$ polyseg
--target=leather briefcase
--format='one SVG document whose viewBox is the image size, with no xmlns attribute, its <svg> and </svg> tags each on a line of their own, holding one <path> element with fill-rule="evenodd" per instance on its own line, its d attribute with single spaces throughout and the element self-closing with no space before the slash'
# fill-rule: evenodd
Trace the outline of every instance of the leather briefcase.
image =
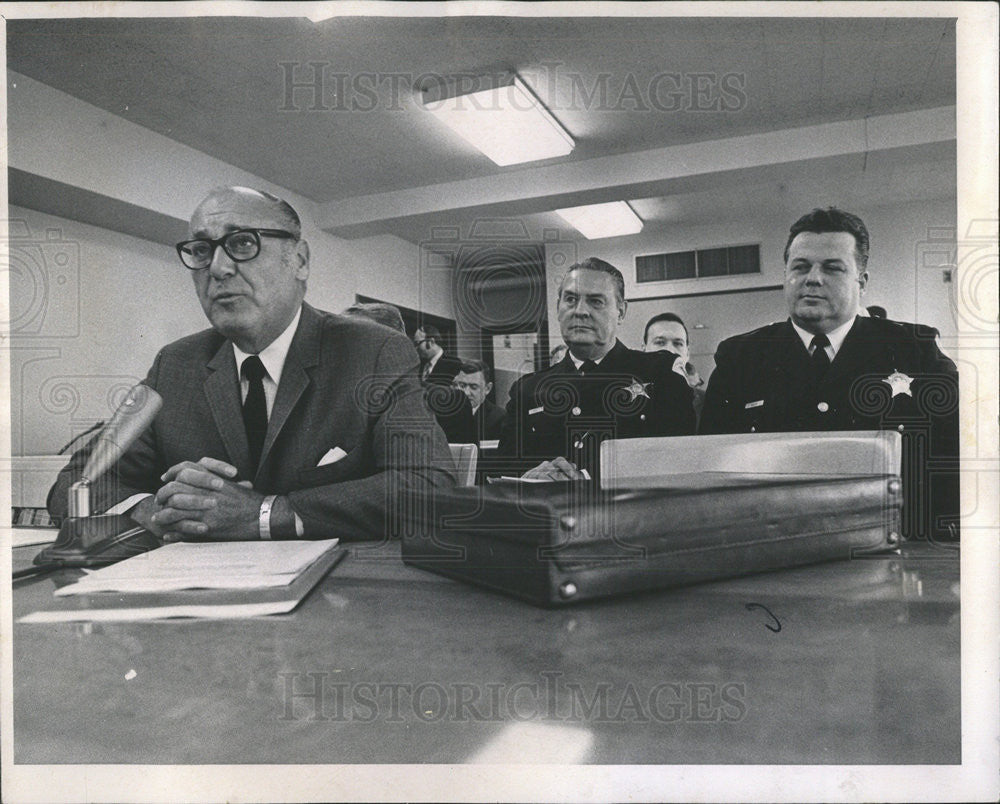
<svg viewBox="0 0 1000 804">
<path fill-rule="evenodd" d="M 674 476 L 658 488 L 601 490 L 591 483 L 506 483 L 474 488 L 457 488 L 414 499 L 408 513 L 413 517 L 402 537 L 402 558 L 407 564 L 506 593 L 542 606 L 560 606 L 594 598 L 686 584 L 837 559 L 893 548 L 898 544 L 902 495 L 900 477 L 890 474 L 858 475 L 845 477 L 740 475 L 732 473 L 705 472 Z"/>
</svg>

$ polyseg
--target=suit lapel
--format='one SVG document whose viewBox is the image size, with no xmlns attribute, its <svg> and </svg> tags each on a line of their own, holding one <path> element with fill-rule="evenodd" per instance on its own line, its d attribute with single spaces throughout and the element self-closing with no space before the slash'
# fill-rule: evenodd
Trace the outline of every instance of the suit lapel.
<svg viewBox="0 0 1000 804">
<path fill-rule="evenodd" d="M 872 344 L 868 331 L 868 320 L 858 317 L 844 339 L 824 379 L 824 383 L 833 383 L 846 375 L 856 376 L 865 372 L 858 369 L 871 361 L 870 349 Z"/>
<path fill-rule="evenodd" d="M 786 319 L 780 332 L 780 340 L 769 350 L 769 354 L 778 365 L 790 368 L 790 373 L 797 381 L 802 380 L 811 376 L 812 366 L 809 353 L 790 321 Z"/>
<path fill-rule="evenodd" d="M 237 379 L 235 357 L 230 340 L 224 340 L 221 346 L 208 364 L 209 373 L 204 383 L 204 392 L 218 431 L 227 450 L 229 459 L 237 468 L 241 477 L 249 477 L 250 466 L 249 449 L 243 419 L 238 377 Z"/>
<path fill-rule="evenodd" d="M 310 383 L 309 370 L 319 363 L 319 338 L 320 322 L 319 315 L 308 305 L 304 304 L 299 325 L 288 351 L 273 407 L 268 422 L 268 427 L 262 451 L 258 472 L 265 466 L 270 452 L 298 401 Z"/>
</svg>

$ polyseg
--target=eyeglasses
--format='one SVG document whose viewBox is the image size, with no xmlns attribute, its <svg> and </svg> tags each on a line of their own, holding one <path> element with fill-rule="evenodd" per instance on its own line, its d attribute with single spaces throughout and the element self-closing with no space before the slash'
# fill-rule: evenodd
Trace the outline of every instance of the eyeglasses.
<svg viewBox="0 0 1000 804">
<path fill-rule="evenodd" d="M 230 232 L 218 239 L 193 239 L 176 244 L 176 249 L 183 264 L 190 270 L 202 270 L 210 266 L 217 246 L 221 246 L 226 254 L 235 262 L 245 262 L 254 258 L 259 254 L 261 246 L 260 240 L 261 236 L 285 239 L 297 239 L 297 236 L 287 231 L 271 229 L 243 229 Z"/>
</svg>

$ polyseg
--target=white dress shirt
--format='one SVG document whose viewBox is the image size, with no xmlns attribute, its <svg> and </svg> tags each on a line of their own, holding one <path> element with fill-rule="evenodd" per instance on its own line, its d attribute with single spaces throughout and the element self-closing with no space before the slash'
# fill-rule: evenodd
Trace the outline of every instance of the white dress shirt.
<svg viewBox="0 0 1000 804">
<path fill-rule="evenodd" d="M 585 361 L 577 358 L 569 351 L 569 356 L 575 367 L 578 372 L 580 368 Z M 607 355 L 607 353 L 600 358 L 592 361 L 595 365 L 599 365 Z"/>
<path fill-rule="evenodd" d="M 444 353 L 442 349 L 424 364 L 421 374 L 421 379 L 426 380 L 438 361 Z"/>
<path fill-rule="evenodd" d="M 268 419 L 270 417 L 284 365 L 293 338 L 301 316 L 301 306 L 290 324 L 281 334 L 258 354 L 266 372 L 262 380 L 264 390 Z M 233 349 L 237 366 L 237 374 L 240 378 L 241 394 L 241 400 L 245 402 L 249 389 L 249 380 L 243 376 L 242 367 L 243 362 L 251 355 L 242 351 L 233 343 Z"/>
<path fill-rule="evenodd" d="M 846 336 L 855 321 L 855 318 L 851 318 L 843 324 L 830 332 L 826 333 L 830 343 L 825 349 L 829 358 L 832 363 L 836 355 L 839 351 Z M 813 351 L 812 340 L 816 334 L 811 333 L 800 327 L 792 320 L 792 325 L 802 341 L 807 351 L 811 356 Z"/>
</svg>

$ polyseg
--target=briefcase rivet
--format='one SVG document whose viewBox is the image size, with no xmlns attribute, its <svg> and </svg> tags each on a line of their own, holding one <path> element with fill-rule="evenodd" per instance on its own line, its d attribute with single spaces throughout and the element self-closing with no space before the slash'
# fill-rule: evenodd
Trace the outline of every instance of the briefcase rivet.
<svg viewBox="0 0 1000 804">
<path fill-rule="evenodd" d="M 564 599 L 568 599 L 576 595 L 577 591 L 577 588 L 575 584 L 571 582 L 567 582 L 560 585 L 559 590 L 560 597 Z"/>
<path fill-rule="evenodd" d="M 899 425 L 898 425 L 897 429 L 899 432 L 903 432 L 905 430 L 905 426 L 901 424 Z"/>
<path fill-rule="evenodd" d="M 901 488 L 901 484 L 899 480 L 895 479 L 891 479 L 888 484 L 888 492 L 894 495 L 899 493 Z"/>
<path fill-rule="evenodd" d="M 899 535 L 894 532 L 890 532 L 887 537 L 887 543 L 890 545 L 896 545 L 899 541 Z"/>
<path fill-rule="evenodd" d="M 563 528 L 567 530 L 573 530 L 576 526 L 576 520 L 574 517 L 566 515 L 568 516 L 564 516 L 560 519 L 560 523 Z"/>
<path fill-rule="evenodd" d="M 825 402 L 819 402 L 817 405 L 817 409 L 821 412 L 826 413 L 829 409 L 829 404 Z"/>
</svg>

